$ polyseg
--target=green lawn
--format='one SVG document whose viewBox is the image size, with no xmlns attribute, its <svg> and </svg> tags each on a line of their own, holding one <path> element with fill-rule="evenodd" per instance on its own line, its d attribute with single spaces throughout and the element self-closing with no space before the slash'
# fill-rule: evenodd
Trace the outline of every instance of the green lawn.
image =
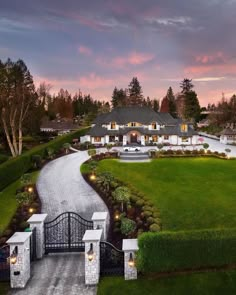
<svg viewBox="0 0 236 295">
<path fill-rule="evenodd" d="M 116 160 L 104 160 L 99 162 L 99 170 L 112 172 L 114 176 L 125 182 L 130 184 L 150 198 L 153 202 L 160 210 L 163 227 L 164 230 L 178 230 L 229 227 L 236 227 L 236 161 L 232 160 L 229 161 L 212 158 L 164 158 L 155 160 L 149 163 L 122 163 Z"/>
<path fill-rule="evenodd" d="M 13 183 L 7 187 L 1 192 L 0 193 L 0 214 L 1 218 L 0 219 L 0 234 L 6 228 L 14 214 L 17 208 L 18 204 L 16 201 L 15 194 L 17 189 L 22 186 L 22 185 L 19 179 L 17 181 Z M 33 183 L 35 183 L 39 173 L 38 171 L 31 173 Z"/>
<path fill-rule="evenodd" d="M 229 295 L 236 294 L 236 271 L 226 271 L 228 272 L 202 273 L 165 278 L 158 278 L 154 279 L 146 278 L 140 278 L 134 281 L 126 281 L 122 278 L 118 277 L 107 278 L 103 278 L 99 284 L 98 291 L 98 295 L 119 295 L 123 294 L 136 295 L 197 295 Z"/>
</svg>

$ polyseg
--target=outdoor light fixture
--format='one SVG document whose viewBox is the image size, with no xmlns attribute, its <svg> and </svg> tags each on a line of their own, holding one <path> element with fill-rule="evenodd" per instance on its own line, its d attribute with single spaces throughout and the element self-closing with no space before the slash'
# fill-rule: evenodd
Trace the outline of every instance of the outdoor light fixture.
<svg viewBox="0 0 236 295">
<path fill-rule="evenodd" d="M 11 255 L 10 256 L 10 263 L 12 264 L 16 264 L 17 260 L 18 251 L 18 247 L 16 245 L 14 249 L 15 250 L 13 250 Z"/>
<path fill-rule="evenodd" d="M 88 252 L 87 251 L 88 260 L 91 261 L 92 261 L 94 257 L 93 245 L 94 244 L 90 243 L 90 248 Z"/>
<path fill-rule="evenodd" d="M 116 213 L 115 216 L 115 220 L 119 220 L 120 216 L 119 213 Z"/>
<path fill-rule="evenodd" d="M 29 193 L 33 193 L 34 190 L 32 186 L 30 186 L 29 188 L 28 186 L 28 191 Z"/>
<path fill-rule="evenodd" d="M 33 213 L 34 211 L 35 210 L 31 207 L 28 209 L 29 213 Z"/>
<path fill-rule="evenodd" d="M 96 178 L 96 176 L 93 172 L 90 177 L 90 180 L 95 180 Z"/>
<path fill-rule="evenodd" d="M 134 262 L 133 254 L 131 252 L 130 254 L 130 258 L 129 256 L 128 264 L 130 267 L 134 267 L 135 263 Z"/>
</svg>

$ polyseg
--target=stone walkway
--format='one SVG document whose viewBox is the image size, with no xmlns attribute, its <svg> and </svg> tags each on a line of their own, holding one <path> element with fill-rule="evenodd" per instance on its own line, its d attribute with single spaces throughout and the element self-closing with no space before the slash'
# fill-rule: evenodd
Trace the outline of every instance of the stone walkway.
<svg viewBox="0 0 236 295">
<path fill-rule="evenodd" d="M 86 151 L 83 151 L 62 157 L 51 162 L 44 167 L 41 172 L 37 184 L 37 189 L 42 202 L 42 213 L 48 213 L 47 220 L 51 220 L 63 212 L 70 211 L 77 212 L 83 217 L 90 220 L 94 211 L 108 211 L 106 206 L 99 196 L 84 180 L 80 172 L 80 167 L 82 163 L 86 161 L 89 157 Z M 20 290 L 12 291 L 11 294 L 24 295 L 73 295 L 77 294 L 84 295 L 91 295 L 96 294 L 96 287 L 86 287 L 84 283 L 84 254 L 77 253 L 73 254 L 64 254 L 50 255 L 46 256 L 40 261 L 33 263 L 31 279 L 24 290 Z"/>
</svg>

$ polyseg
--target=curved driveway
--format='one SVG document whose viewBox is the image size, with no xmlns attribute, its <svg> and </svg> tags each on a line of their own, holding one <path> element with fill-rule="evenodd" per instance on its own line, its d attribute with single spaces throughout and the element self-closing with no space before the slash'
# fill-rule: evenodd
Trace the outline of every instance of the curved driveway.
<svg viewBox="0 0 236 295">
<path fill-rule="evenodd" d="M 82 163 L 89 159 L 87 151 L 81 151 L 56 159 L 48 164 L 42 169 L 37 182 L 37 188 L 42 204 L 42 212 L 48 214 L 48 220 L 50 220 L 63 212 L 70 211 L 77 212 L 83 217 L 90 220 L 94 211 L 100 211 L 108 211 L 108 210 L 105 204 L 98 194 L 85 182 L 80 172 L 80 167 Z"/>
<path fill-rule="evenodd" d="M 99 196 L 84 180 L 80 172 L 80 165 L 89 158 L 87 151 L 81 151 L 76 153 L 56 159 L 45 166 L 41 171 L 37 184 L 37 188 L 42 204 L 42 212 L 48 214 L 48 220 L 52 219 L 63 212 L 70 211 L 76 212 L 86 219 L 90 219 L 94 211 L 108 211 L 106 206 Z M 85 286 L 84 267 L 84 253 L 65 253 L 61 254 L 54 254 L 45 256 L 42 260 L 33 263 L 31 278 L 24 290 L 12 290 L 9 294 L 14 295 L 95 295 L 97 290 L 97 286 Z"/>
</svg>

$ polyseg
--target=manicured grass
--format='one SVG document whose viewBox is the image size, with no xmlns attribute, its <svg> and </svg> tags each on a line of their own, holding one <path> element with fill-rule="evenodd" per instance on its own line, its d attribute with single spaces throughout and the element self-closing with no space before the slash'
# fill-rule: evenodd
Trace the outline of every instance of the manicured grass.
<svg viewBox="0 0 236 295">
<path fill-rule="evenodd" d="M 140 278 L 134 281 L 126 281 L 122 278 L 118 277 L 107 278 L 103 278 L 99 284 L 98 291 L 98 295 L 118 295 L 122 294 L 137 295 L 190 295 L 220 295 L 224 294 L 227 295 L 236 294 L 236 271 L 226 271 L 228 272 L 203 273 L 184 275 L 166 278 L 160 278 L 152 279 L 147 277 L 145 278 Z"/>
<path fill-rule="evenodd" d="M 16 211 L 18 204 L 15 197 L 16 190 L 22 186 L 20 179 L 18 180 L 7 187 L 1 192 L 0 193 L 0 217 L 1 215 L 0 222 L 0 234 L 8 225 L 11 219 Z M 31 174 L 32 178 L 32 182 L 35 183 L 39 174 L 39 170 Z"/>
<path fill-rule="evenodd" d="M 108 171 L 112 172 L 114 176 L 125 182 L 130 184 L 151 199 L 155 206 L 160 209 L 163 230 L 184 230 L 210 228 L 236 227 L 236 183 L 235 179 L 236 171 L 236 161 L 230 160 L 223 160 L 212 158 L 183 158 L 179 159 L 173 158 L 156 159 L 149 163 L 122 163 L 115 160 L 104 160 L 99 163 L 99 171 Z"/>
</svg>

